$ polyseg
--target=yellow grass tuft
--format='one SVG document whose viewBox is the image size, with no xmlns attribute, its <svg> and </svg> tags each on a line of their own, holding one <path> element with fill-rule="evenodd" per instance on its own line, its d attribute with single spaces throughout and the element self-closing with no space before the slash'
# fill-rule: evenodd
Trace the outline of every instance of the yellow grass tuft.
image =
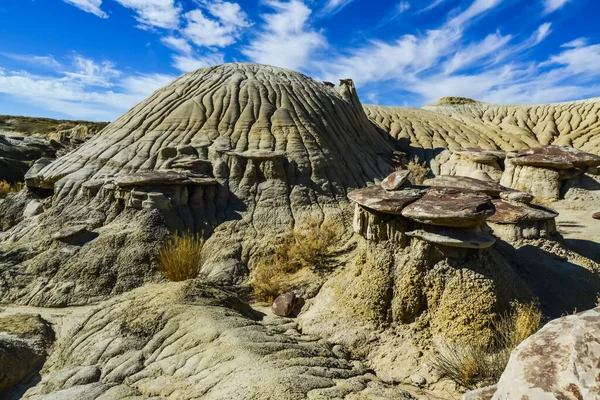
<svg viewBox="0 0 600 400">
<path fill-rule="evenodd" d="M 21 191 L 25 185 L 21 182 L 15 183 L 16 184 L 11 184 L 5 181 L 0 181 L 0 198 L 3 198 L 10 193 L 15 193 Z"/>
<path fill-rule="evenodd" d="M 195 278 L 199 275 L 202 264 L 202 259 L 201 255 L 205 240 L 199 235 L 187 231 L 186 233 L 174 235 L 165 245 L 159 254 L 159 262 L 160 268 L 166 278 L 171 281 L 177 282 Z"/>
<path fill-rule="evenodd" d="M 494 326 L 496 338 L 494 346 L 487 348 L 472 346 L 461 346 L 454 343 L 447 343 L 440 345 L 433 363 L 440 376 L 450 379 L 460 386 L 470 390 L 486 385 L 491 385 L 498 381 L 508 362 L 511 352 L 522 342 L 541 328 L 543 317 L 537 303 L 513 303 L 511 312 L 501 316 Z"/>
<path fill-rule="evenodd" d="M 278 238 L 278 243 L 274 249 L 273 254 L 259 261 L 251 276 L 250 284 L 257 299 L 261 301 L 271 301 L 279 295 L 289 290 L 288 280 L 290 276 L 305 268 L 315 271 L 322 270 L 328 267 L 330 260 L 343 233 L 343 229 L 338 222 L 331 220 L 326 220 L 321 224 L 315 218 L 309 218 L 291 232 Z"/>
<path fill-rule="evenodd" d="M 425 162 L 420 165 L 419 160 L 416 156 L 408 163 L 407 168 L 410 172 L 409 181 L 414 185 L 422 185 L 427 175 L 428 175 L 431 170 L 427 167 Z"/>
</svg>

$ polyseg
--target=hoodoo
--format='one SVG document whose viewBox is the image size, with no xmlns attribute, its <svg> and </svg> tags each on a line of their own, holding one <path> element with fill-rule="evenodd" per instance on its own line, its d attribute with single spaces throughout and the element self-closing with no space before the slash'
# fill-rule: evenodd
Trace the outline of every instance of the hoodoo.
<svg viewBox="0 0 600 400">
<path fill-rule="evenodd" d="M 203 69 L 184 75 L 153 94 L 76 150 L 47 165 L 41 165 L 27 181 L 30 190 L 52 189 L 55 196 L 45 202 L 46 212 L 36 220 L 3 234 L 5 239 L 37 243 L 27 247 L 26 263 L 7 262 L 13 272 L 7 279 L 11 281 L 9 298 L 34 304 L 79 303 L 128 290 L 151 278 L 154 273 L 150 263 L 158 241 L 170 230 L 202 232 L 208 239 L 206 246 L 209 257 L 204 264 L 204 275 L 227 282 L 243 278 L 252 259 L 252 249 L 262 236 L 288 230 L 298 220 L 310 215 L 322 220 L 326 215 L 334 219 L 342 211 L 348 189 L 364 187 L 392 172 L 393 148 L 382 133 L 370 122 L 361 107 L 351 80 L 344 80 L 337 89 L 290 70 L 254 64 L 227 64 Z M 83 225 L 95 238 L 79 247 L 54 242 L 49 246 L 43 244 L 60 228 Z M 113 248 L 126 245 L 131 257 L 114 254 Z M 98 273 L 106 279 L 100 282 L 91 278 Z"/>
</svg>

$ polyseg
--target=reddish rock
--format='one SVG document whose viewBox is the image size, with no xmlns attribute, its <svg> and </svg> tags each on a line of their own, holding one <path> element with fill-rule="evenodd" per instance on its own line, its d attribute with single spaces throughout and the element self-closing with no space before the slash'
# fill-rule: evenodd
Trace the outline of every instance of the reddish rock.
<svg viewBox="0 0 600 400">
<path fill-rule="evenodd" d="M 387 191 L 378 185 L 352 191 L 348 194 L 348 198 L 352 201 L 366 208 L 383 213 L 399 215 L 404 208 L 409 204 L 417 200 L 423 195 L 424 191 L 417 189 L 406 189 L 399 191 Z"/>
<path fill-rule="evenodd" d="M 543 146 L 519 152 L 512 160 L 516 165 L 522 165 L 553 169 L 569 169 L 575 167 L 594 167 L 600 165 L 600 156 L 569 147 L 555 146 Z"/>
<path fill-rule="evenodd" d="M 436 187 L 446 187 L 474 191 L 484 193 L 495 198 L 499 197 L 501 192 L 509 192 L 512 190 L 492 181 L 485 181 L 469 177 L 444 175 L 445 176 L 440 176 L 430 179 L 424 181 L 424 185 Z"/>
<path fill-rule="evenodd" d="M 395 191 L 400 189 L 406 182 L 411 172 L 407 170 L 399 170 L 401 171 L 396 171 L 388 176 L 381 184 L 381 187 L 389 191 Z"/>
<path fill-rule="evenodd" d="M 441 188 L 431 188 L 422 198 L 406 207 L 401 214 L 405 217 L 421 223 L 439 226 L 454 227 L 473 227 L 482 223 L 494 213 L 494 207 L 489 196 L 485 194 L 471 191 L 439 187 Z"/>
<path fill-rule="evenodd" d="M 515 224 L 523 222 L 539 221 L 557 218 L 558 213 L 552 210 L 539 206 L 507 202 L 503 200 L 494 200 L 493 203 L 496 210 L 495 214 L 489 217 L 487 221 L 500 224 Z"/>
<path fill-rule="evenodd" d="M 273 303 L 271 308 L 274 314 L 281 317 L 287 317 L 291 315 L 295 310 L 298 303 L 299 299 L 294 293 L 286 293 L 277 297 Z"/>
</svg>

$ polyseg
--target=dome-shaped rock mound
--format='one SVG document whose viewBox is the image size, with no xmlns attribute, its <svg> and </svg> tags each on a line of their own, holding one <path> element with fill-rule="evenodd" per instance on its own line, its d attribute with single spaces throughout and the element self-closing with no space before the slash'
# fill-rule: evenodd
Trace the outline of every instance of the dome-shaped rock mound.
<svg viewBox="0 0 600 400">
<path fill-rule="evenodd" d="M 392 173 L 393 149 L 385 135 L 366 117 L 351 80 L 343 80 L 337 89 L 296 72 L 258 64 L 227 64 L 202 69 L 186 74 L 153 94 L 76 150 L 28 175 L 26 182 L 31 193 L 55 192 L 51 203 L 44 201 L 45 212 L 0 235 L 0 244 L 17 241 L 30 244 L 16 256 L 0 252 L 0 261 L 9 265 L 5 270 L 9 294 L 2 295 L 14 301 L 49 305 L 82 303 L 131 290 L 158 275 L 152 260 L 168 231 L 193 231 L 208 238 L 204 248 L 209 257 L 204 264 L 203 274 L 214 280 L 231 283 L 247 275 L 256 253 L 265 242 L 264 237 L 291 229 L 296 222 L 308 217 L 343 220 L 340 215 L 349 204 L 346 196 L 350 189 L 361 188 Z M 53 236 L 56 231 L 73 228 L 79 233 L 60 240 Z"/>
<path fill-rule="evenodd" d="M 171 151 L 201 158 L 206 148 L 216 153 L 236 156 L 248 151 L 261 151 L 285 154 L 289 185 L 304 184 L 336 195 L 344 193 L 346 187 L 358 187 L 389 170 L 373 154 L 390 151 L 383 139 L 356 105 L 360 106 L 351 81 L 344 81 L 338 90 L 293 71 L 256 64 L 226 64 L 198 70 L 183 76 L 156 92 L 117 120 L 75 152 L 59 160 L 40 172 L 43 181 L 51 184 L 58 181 L 56 190 L 61 198 L 78 183 L 108 175 L 118 175 L 165 169 Z M 221 172 L 213 163 L 215 175 Z"/>
</svg>

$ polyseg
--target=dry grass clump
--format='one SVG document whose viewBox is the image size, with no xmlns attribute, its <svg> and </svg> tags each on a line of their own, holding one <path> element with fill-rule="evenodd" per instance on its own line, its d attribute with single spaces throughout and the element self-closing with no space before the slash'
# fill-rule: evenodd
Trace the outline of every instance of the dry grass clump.
<svg viewBox="0 0 600 400">
<path fill-rule="evenodd" d="M 178 282 L 198 277 L 202 264 L 202 259 L 201 255 L 205 240 L 199 235 L 189 232 L 174 235 L 163 247 L 158 256 L 160 268 L 166 278 L 171 281 Z"/>
<path fill-rule="evenodd" d="M 266 257 L 259 261 L 251 276 L 250 284 L 257 299 L 261 301 L 271 301 L 279 295 L 289 290 L 289 280 L 290 276 L 305 268 L 315 271 L 323 270 L 327 268 L 343 233 L 343 229 L 338 222 L 331 220 L 326 220 L 321 224 L 315 218 L 309 218 L 291 232 L 277 239 L 277 243 L 272 255 Z"/>
<path fill-rule="evenodd" d="M 511 312 L 501 316 L 494 326 L 496 342 L 491 347 L 461 346 L 454 343 L 446 343 L 438 347 L 438 353 L 433 363 L 440 376 L 447 378 L 464 388 L 472 390 L 482 386 L 494 384 L 498 381 L 506 366 L 513 350 L 522 342 L 541 328 L 542 320 L 542 314 L 537 303 L 513 303 Z"/>
<path fill-rule="evenodd" d="M 408 163 L 407 168 L 410 172 L 409 181 L 414 185 L 422 185 L 427 175 L 429 174 L 430 170 L 427 166 L 425 162 L 420 165 L 419 160 L 416 156 Z"/>
<path fill-rule="evenodd" d="M 25 185 L 21 182 L 15 183 L 16 184 L 11 184 L 5 181 L 0 181 L 0 198 L 3 198 L 10 193 L 15 193 L 21 191 Z"/>
</svg>

